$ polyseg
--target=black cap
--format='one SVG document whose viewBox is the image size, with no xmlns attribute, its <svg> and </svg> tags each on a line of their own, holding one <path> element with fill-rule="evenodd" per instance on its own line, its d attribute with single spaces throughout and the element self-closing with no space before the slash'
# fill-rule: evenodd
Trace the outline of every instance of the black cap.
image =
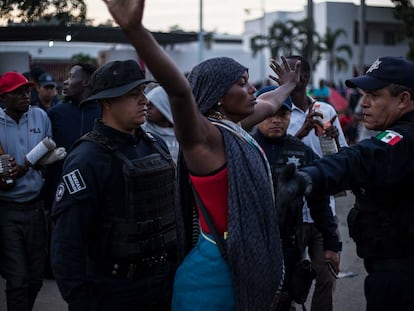
<svg viewBox="0 0 414 311">
<path fill-rule="evenodd" d="M 155 81 L 144 78 L 144 73 L 141 69 L 136 61 L 132 60 L 127 60 L 125 61 L 115 61 L 107 63 L 96 70 L 93 74 L 91 78 L 92 92 L 92 96 L 82 101 L 82 103 L 94 100 L 114 98 L 122 96 L 138 86 L 144 84 Z"/>
<path fill-rule="evenodd" d="M 52 86 L 56 87 L 57 85 L 57 84 L 54 80 L 53 76 L 48 73 L 44 73 L 40 75 L 37 82 L 38 82 L 38 84 L 44 87 L 47 86 Z"/>
<path fill-rule="evenodd" d="M 255 97 L 259 97 L 262 94 L 276 89 L 279 87 L 276 85 L 272 85 L 270 86 L 266 86 L 258 90 L 254 93 Z M 283 102 L 281 107 L 285 107 L 286 108 L 290 111 L 292 111 L 292 102 L 290 97 L 291 96 L 287 97 L 285 101 Z"/>
<path fill-rule="evenodd" d="M 355 78 L 349 79 L 345 81 L 346 86 L 353 88 L 359 88 L 363 90 L 374 90 L 383 88 L 390 84 L 396 84 L 412 88 L 414 88 L 414 63 L 402 57 L 383 57 L 376 60 L 367 71 L 364 75 Z"/>
</svg>

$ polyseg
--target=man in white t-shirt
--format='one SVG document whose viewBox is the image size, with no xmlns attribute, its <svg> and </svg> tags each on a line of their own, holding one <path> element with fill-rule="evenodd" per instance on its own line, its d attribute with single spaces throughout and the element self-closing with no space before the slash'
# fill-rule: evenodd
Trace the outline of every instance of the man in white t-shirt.
<svg viewBox="0 0 414 311">
<path fill-rule="evenodd" d="M 312 111 L 315 100 L 308 96 L 306 92 L 306 88 L 309 81 L 311 71 L 309 63 L 302 56 L 291 56 L 286 58 L 291 68 L 299 59 L 301 62 L 301 68 L 300 81 L 290 95 L 292 102 L 291 122 L 288 129 L 288 133 L 299 138 L 307 145 L 312 148 L 315 153 L 322 157 L 323 155 L 319 139 L 315 132 L 316 125 L 320 125 L 319 121 L 313 119 L 316 116 L 323 117 Z M 328 266 L 323 257 L 323 239 L 321 234 L 316 228 L 310 214 L 309 210 L 305 202 L 303 210 L 302 248 L 304 252 L 308 247 L 308 254 L 317 273 L 311 308 L 312 311 L 317 311 L 321 310 L 328 311 L 333 309 L 333 292 L 335 285 L 335 279 L 329 270 Z M 347 145 L 346 141 L 337 117 L 335 109 L 330 105 L 326 103 L 317 101 L 320 105 L 321 110 L 325 111 L 327 115 L 322 118 L 328 120 L 333 120 L 331 126 L 325 129 L 325 134 L 330 137 L 334 138 L 335 142 L 341 147 Z M 334 216 L 336 215 L 335 208 L 335 201 L 333 196 L 330 197 L 330 205 Z"/>
</svg>

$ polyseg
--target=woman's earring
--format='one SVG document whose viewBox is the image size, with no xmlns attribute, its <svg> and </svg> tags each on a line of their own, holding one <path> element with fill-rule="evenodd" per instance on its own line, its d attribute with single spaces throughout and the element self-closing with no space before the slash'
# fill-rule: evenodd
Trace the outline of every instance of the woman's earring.
<svg viewBox="0 0 414 311">
<path fill-rule="evenodd" d="M 221 102 L 217 102 L 219 103 L 216 105 L 221 106 Z"/>
</svg>

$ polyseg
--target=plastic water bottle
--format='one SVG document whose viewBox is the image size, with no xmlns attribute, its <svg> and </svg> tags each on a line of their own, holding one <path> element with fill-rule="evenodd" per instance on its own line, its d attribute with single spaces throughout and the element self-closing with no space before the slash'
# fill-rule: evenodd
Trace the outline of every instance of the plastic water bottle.
<svg viewBox="0 0 414 311">
<path fill-rule="evenodd" d="M 338 149 L 334 138 L 328 137 L 324 132 L 324 130 L 330 126 L 331 126 L 329 117 L 328 116 L 327 112 L 324 112 L 322 107 L 321 107 L 320 103 L 316 102 L 313 107 L 314 111 L 322 114 L 323 117 L 315 117 L 315 119 L 320 121 L 323 125 L 323 128 L 318 128 L 316 132 L 318 136 L 320 143 L 322 154 L 325 155 L 336 153 L 338 152 Z"/>
<path fill-rule="evenodd" d="M 31 166 L 35 165 L 40 159 L 50 151 L 56 148 L 56 144 L 50 137 L 46 137 L 41 141 L 27 154 L 25 158 L 27 164 L 28 162 L 29 166 Z"/>
</svg>

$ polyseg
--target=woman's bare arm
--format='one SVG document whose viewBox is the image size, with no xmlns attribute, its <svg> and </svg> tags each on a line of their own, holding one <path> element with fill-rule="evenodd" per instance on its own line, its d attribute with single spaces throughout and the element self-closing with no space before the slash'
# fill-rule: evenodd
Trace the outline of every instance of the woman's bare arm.
<svg viewBox="0 0 414 311">
<path fill-rule="evenodd" d="M 200 165 L 202 171 L 216 168 L 225 162 L 224 149 L 220 132 L 200 113 L 191 91 L 191 88 L 186 78 L 170 58 L 158 44 L 150 32 L 146 30 L 142 23 L 143 14 L 144 12 L 145 0 L 104 0 L 107 6 L 109 11 L 114 19 L 124 31 L 140 57 L 145 63 L 155 78 L 165 89 L 169 97 L 174 120 L 174 127 L 177 139 L 183 151 L 188 166 L 197 172 Z M 209 161 L 205 161 L 200 155 L 209 156 Z"/>
</svg>

